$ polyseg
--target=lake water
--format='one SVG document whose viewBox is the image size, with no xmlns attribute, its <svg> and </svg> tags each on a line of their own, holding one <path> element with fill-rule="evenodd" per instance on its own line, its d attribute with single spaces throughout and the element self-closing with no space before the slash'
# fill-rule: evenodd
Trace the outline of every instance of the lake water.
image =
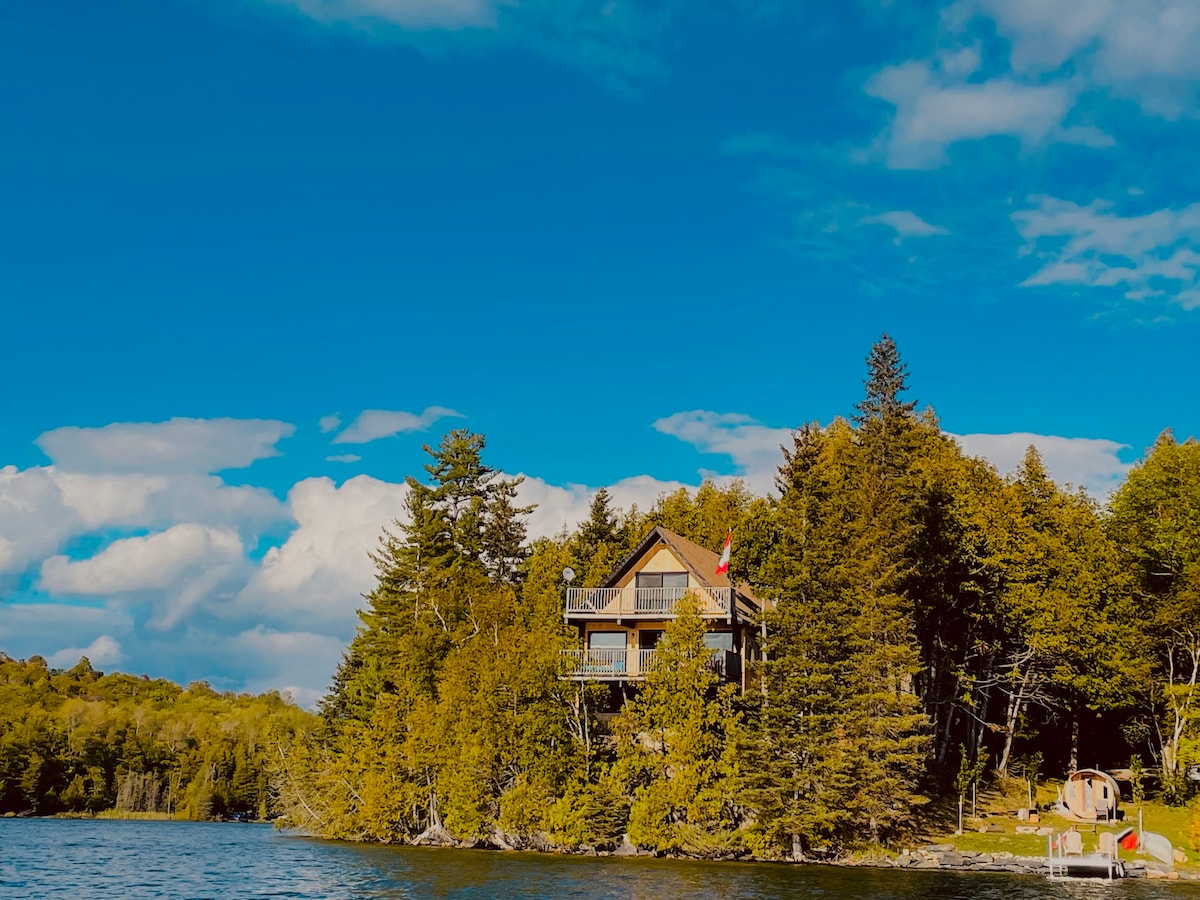
<svg viewBox="0 0 1200 900">
<path fill-rule="evenodd" d="M 1030 900 L 1034 898 L 1145 898 L 1200 897 L 1200 885 L 1129 880 L 1108 885 L 1057 884 L 1033 877 L 750 864 L 700 863 L 645 859 L 622 860 L 474 851 L 351 845 L 288 836 L 261 825 L 152 822 L 0 819 L 0 898 L 150 898 L 277 897 L 318 900 L 333 898 L 614 898 L 621 900 L 690 900 L 694 898 L 880 898 L 884 900 Z"/>
</svg>

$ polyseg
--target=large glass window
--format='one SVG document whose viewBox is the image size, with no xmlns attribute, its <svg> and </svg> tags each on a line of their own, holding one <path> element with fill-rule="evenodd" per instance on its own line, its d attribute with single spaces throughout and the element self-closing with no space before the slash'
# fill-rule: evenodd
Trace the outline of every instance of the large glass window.
<svg viewBox="0 0 1200 900">
<path fill-rule="evenodd" d="M 588 633 L 588 649 L 618 649 L 622 650 L 626 648 L 627 635 L 626 631 L 593 631 Z"/>
<path fill-rule="evenodd" d="M 705 647 L 713 650 L 723 650 L 730 651 L 734 650 L 734 636 L 732 632 L 707 632 L 704 636 L 704 643 Z"/>
</svg>

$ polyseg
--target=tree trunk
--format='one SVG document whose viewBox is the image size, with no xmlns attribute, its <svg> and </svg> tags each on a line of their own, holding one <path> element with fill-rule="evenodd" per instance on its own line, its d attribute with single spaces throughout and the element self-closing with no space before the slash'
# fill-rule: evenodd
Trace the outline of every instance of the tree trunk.
<svg viewBox="0 0 1200 900">
<path fill-rule="evenodd" d="M 457 842 L 451 834 L 444 828 L 437 809 L 437 803 L 436 792 L 431 790 L 429 807 L 430 821 L 427 828 L 412 841 L 414 845 L 423 845 L 427 844 L 443 846 L 454 846 Z"/>
<path fill-rule="evenodd" d="M 1070 751 L 1068 765 L 1069 772 L 1077 771 L 1079 767 L 1079 757 L 1080 735 L 1082 711 L 1078 699 L 1075 699 L 1072 704 L 1071 733 Z"/>
<path fill-rule="evenodd" d="M 1011 698 L 1006 718 L 1005 738 L 1003 747 L 996 771 L 998 778 L 1006 778 L 1008 774 L 1008 769 L 1015 737 L 1015 731 L 1025 704 L 1025 691 L 1028 679 L 1026 675 L 1022 680 L 1021 686 Z"/>
</svg>

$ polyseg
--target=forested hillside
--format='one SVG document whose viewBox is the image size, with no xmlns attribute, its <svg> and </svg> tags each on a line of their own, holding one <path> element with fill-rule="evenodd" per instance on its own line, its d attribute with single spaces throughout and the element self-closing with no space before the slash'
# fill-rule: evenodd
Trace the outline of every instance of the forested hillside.
<svg viewBox="0 0 1200 900">
<path fill-rule="evenodd" d="M 1078 764 L 1125 765 L 1135 753 L 1157 767 L 1163 796 L 1180 803 L 1190 794 L 1185 767 L 1200 760 L 1197 679 L 1200 669 L 1200 445 L 1163 434 L 1104 508 L 1082 491 L 1053 483 L 1034 449 L 1007 479 L 944 435 L 935 416 L 906 400 L 907 371 L 886 336 L 870 351 L 864 398 L 846 419 L 800 425 L 781 455 L 776 495 L 759 498 L 738 483 L 663 496 L 651 510 L 615 510 L 603 489 L 577 530 L 527 544 L 515 483 L 501 480 L 483 461 L 483 436 L 455 430 L 432 449 L 424 479 L 409 478 L 411 521 L 386 530 L 375 557 L 380 576 L 322 709 L 321 728 L 287 745 L 286 803 L 293 818 L 317 833 L 360 840 L 485 842 L 501 846 L 575 846 L 615 841 L 624 833 L 650 849 L 712 856 L 747 851 L 773 858 L 894 840 L 912 826 L 928 802 L 953 795 L 977 768 L 991 777 L 1064 773 Z M 744 697 L 720 686 L 704 665 L 703 626 L 686 608 L 667 632 L 664 651 L 637 698 L 615 718 L 599 717 L 602 689 L 561 678 L 561 651 L 577 645 L 561 616 L 565 566 L 595 586 L 655 523 L 715 550 L 730 527 L 734 535 L 733 573 L 774 604 L 764 619 L 766 662 L 757 664 Z"/>
<path fill-rule="evenodd" d="M 115 811 L 121 814 L 154 813 L 198 820 L 238 813 L 260 818 L 276 813 L 272 773 L 277 764 L 278 744 L 314 718 L 275 693 L 257 696 L 218 693 L 200 682 L 185 689 L 167 680 L 96 672 L 86 658 L 69 670 L 51 670 L 40 656 L 21 662 L 0 653 L 0 814 L 37 815 Z"/>
</svg>

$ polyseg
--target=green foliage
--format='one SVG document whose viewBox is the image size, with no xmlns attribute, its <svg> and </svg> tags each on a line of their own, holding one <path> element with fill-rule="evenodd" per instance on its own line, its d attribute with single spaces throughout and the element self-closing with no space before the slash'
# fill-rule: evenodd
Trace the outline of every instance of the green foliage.
<svg viewBox="0 0 1200 900">
<path fill-rule="evenodd" d="M 96 671 L 85 657 L 70 670 L 52 670 L 40 656 L 22 662 L 0 654 L 0 814 L 98 813 L 111 810 L 118 814 L 159 814 L 198 819 L 237 813 L 264 817 L 277 811 L 274 799 L 275 781 L 270 775 L 275 744 L 311 722 L 312 716 L 273 693 L 260 696 L 220 694 L 203 684 L 183 689 L 169 681 Z"/>
<path fill-rule="evenodd" d="M 741 846 L 737 833 L 742 815 L 735 802 L 741 744 L 741 717 L 733 708 L 734 685 L 722 685 L 711 665 L 712 652 L 704 646 L 705 625 L 690 594 L 678 603 L 677 618 L 669 622 L 640 695 L 625 706 L 616 726 L 617 745 L 616 774 L 632 787 L 628 833 L 635 844 L 662 851 L 683 852 L 699 856 L 721 856 Z"/>
<path fill-rule="evenodd" d="M 1188 765 L 1200 762 L 1200 444 L 1191 439 L 1180 445 L 1168 430 L 1160 436 L 1144 461 L 1134 467 L 1111 501 L 1107 525 L 1131 574 L 1130 601 L 1125 607 L 1126 640 L 1123 647 L 1124 679 L 1135 687 L 1140 715 L 1154 739 L 1153 751 L 1163 770 L 1163 789 L 1180 803 L 1185 799 L 1187 785 L 1183 773 Z"/>
<path fill-rule="evenodd" d="M 1135 806 L 1141 807 L 1145 800 L 1144 766 L 1140 755 L 1135 754 L 1130 758 L 1129 765 L 1132 788 L 1132 798 Z"/>
<path fill-rule="evenodd" d="M 777 859 L 902 840 L 929 797 L 960 797 L 988 774 L 1015 769 L 1036 783 L 1042 769 L 1063 772 L 1080 756 L 1080 734 L 1112 733 L 1102 746 L 1152 753 L 1168 799 L 1186 800 L 1186 767 L 1200 759 L 1200 447 L 1164 434 L 1103 511 L 1083 492 L 1055 484 L 1033 447 L 1011 477 L 964 453 L 931 413 L 907 399 L 907 372 L 894 342 L 884 334 L 868 356 L 864 396 L 851 419 L 800 426 L 783 455 L 774 497 L 758 497 L 738 481 L 666 493 L 645 511 L 616 509 L 608 492 L 599 489 L 579 527 L 528 545 L 516 488 L 483 463 L 483 436 L 455 430 L 429 451 L 424 480 L 408 479 L 408 518 L 385 531 L 374 557 L 379 576 L 316 724 L 297 728 L 278 743 L 277 793 L 291 820 L 319 834 L 380 841 L 483 841 L 505 846 L 612 844 L 623 836 L 661 852 L 717 857 L 746 851 Z M 610 700 L 607 686 L 562 678 L 562 651 L 578 647 L 578 633 L 562 626 L 563 569 L 573 568 L 582 587 L 599 585 L 656 524 L 714 550 L 733 529 L 732 579 L 768 601 L 761 621 L 748 622 L 763 656 L 745 660 L 750 690 L 742 697 L 712 672 L 703 621 L 687 600 L 667 630 L 653 666 L 614 721 L 597 713 Z M 31 742 L 18 767 L 3 770 L 3 796 L 95 805 L 101 778 L 87 768 L 58 771 L 58 750 Z M 196 814 L 261 785 L 234 748 L 203 760 L 208 772 L 170 789 Z M 130 806 L 150 805 L 146 783 L 129 778 Z M 21 729 L 37 729 L 47 710 L 30 708 Z M 75 753 L 86 756 L 91 745 L 67 735 Z M 70 720 L 87 723 L 86 702 Z M 80 666 L 75 684 L 96 677 Z"/>
</svg>

